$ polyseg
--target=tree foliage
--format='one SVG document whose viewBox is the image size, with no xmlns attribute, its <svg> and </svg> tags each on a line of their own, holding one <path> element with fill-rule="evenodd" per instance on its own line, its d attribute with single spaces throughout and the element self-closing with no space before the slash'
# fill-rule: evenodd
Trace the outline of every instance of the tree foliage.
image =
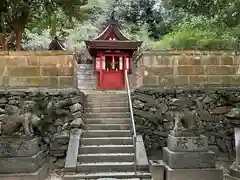
<svg viewBox="0 0 240 180">
<path fill-rule="evenodd" d="M 105 26 L 106 21 L 109 17 L 112 11 L 115 11 L 116 18 L 119 20 L 125 34 L 130 38 L 144 41 L 142 48 L 148 49 L 150 48 L 173 49 L 210 49 L 214 50 L 227 49 L 231 49 L 238 46 L 232 44 L 238 42 L 240 38 L 240 0 L 120 0 L 90 0 L 87 2 L 83 0 L 12 0 L 12 7 L 19 10 L 21 2 L 38 4 L 33 7 L 28 5 L 23 7 L 28 7 L 30 13 L 24 26 L 23 43 L 24 47 L 30 49 L 42 49 L 46 48 L 52 37 L 56 35 L 65 41 L 66 45 L 69 49 L 80 48 L 84 46 L 83 40 L 91 39 L 99 33 Z M 4 22 L 5 29 L 10 35 L 13 29 L 10 23 Z M 3 0 L 3 2 L 10 2 L 10 0 Z M 5 6 L 0 6 L 1 11 Z M 3 12 L 10 12 L 5 10 Z"/>
<path fill-rule="evenodd" d="M 145 24 L 149 27 L 145 30 L 147 30 L 150 37 L 157 39 L 168 32 L 168 28 L 166 27 L 166 23 L 164 23 L 162 8 L 164 7 L 160 6 L 162 5 L 156 6 L 156 1 L 154 0 L 124 0 L 118 1 L 120 0 L 115 0 L 115 1 L 112 6 L 115 10 L 120 18 L 121 18 L 125 21 L 130 24 L 134 24 L 136 26 L 132 28 L 132 33 L 139 31 L 141 26 Z"/>
<path fill-rule="evenodd" d="M 181 9 L 185 12 L 191 14 L 195 16 L 204 16 L 211 19 L 212 18 L 217 18 L 219 22 L 221 22 L 220 21 L 224 23 L 228 26 L 235 26 L 239 24 L 240 22 L 240 1 L 238 0 L 164 0 L 165 6 L 170 7 L 178 10 Z"/>
<path fill-rule="evenodd" d="M 52 25 L 57 22 L 57 17 L 55 16 L 56 12 L 60 11 L 65 14 L 69 21 L 71 21 L 73 16 L 79 20 L 83 18 L 83 15 L 81 7 L 88 2 L 85 0 L 50 0 L 52 1 L 46 0 L 2 0 L 0 8 L 1 12 L 1 31 L 4 33 L 8 32 L 10 35 L 6 40 L 5 44 L 6 46 L 16 33 L 17 38 L 16 47 L 17 50 L 20 50 L 21 46 L 22 35 L 24 30 L 27 25 L 38 18 L 42 20 L 47 18 L 48 22 L 48 25 Z"/>
</svg>

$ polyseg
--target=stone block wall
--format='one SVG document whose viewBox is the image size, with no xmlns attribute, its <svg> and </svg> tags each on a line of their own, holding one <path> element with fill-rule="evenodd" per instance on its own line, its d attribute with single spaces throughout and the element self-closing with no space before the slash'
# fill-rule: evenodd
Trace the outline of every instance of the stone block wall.
<svg viewBox="0 0 240 180">
<path fill-rule="evenodd" d="M 166 145 L 166 139 L 169 132 L 173 128 L 175 115 L 181 111 L 190 119 L 195 120 L 202 134 L 206 135 L 209 140 L 209 144 L 213 150 L 227 154 L 231 156 L 234 149 L 234 140 L 233 131 L 234 127 L 239 126 L 238 121 L 227 117 L 239 103 L 240 89 L 236 88 L 240 83 L 240 55 L 234 55 L 229 52 L 195 52 L 191 51 L 185 52 L 162 52 L 143 52 L 136 56 L 135 60 L 137 68 L 135 74 L 136 89 L 133 95 L 134 115 L 137 126 L 137 131 L 143 135 L 146 147 L 149 154 L 156 152 Z"/>
<path fill-rule="evenodd" d="M 76 74 L 76 67 L 77 63 L 73 57 L 72 52 L 58 51 L 45 51 L 41 52 L 9 52 L 8 54 L 4 53 L 0 54 L 0 86 L 13 87 L 76 87 L 76 81 L 77 83 Z"/>
<path fill-rule="evenodd" d="M 150 86 L 170 87 L 175 86 L 187 86 L 192 87 L 196 86 L 221 85 L 236 85 L 240 84 L 240 56 L 232 55 L 232 53 L 202 52 L 170 52 L 166 53 L 160 52 L 143 52 L 134 59 L 137 61 L 137 70 L 136 74 L 137 78 L 137 87 Z"/>
</svg>

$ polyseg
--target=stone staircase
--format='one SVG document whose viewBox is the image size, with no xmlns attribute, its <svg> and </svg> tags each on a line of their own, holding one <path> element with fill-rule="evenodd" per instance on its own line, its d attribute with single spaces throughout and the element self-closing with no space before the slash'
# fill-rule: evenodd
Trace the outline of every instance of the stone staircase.
<svg viewBox="0 0 240 180">
<path fill-rule="evenodd" d="M 96 89 L 96 75 L 94 73 L 93 68 L 94 70 L 93 64 L 78 64 L 77 67 L 77 71 L 78 87 L 80 90 L 86 94 L 94 92 Z"/>
<path fill-rule="evenodd" d="M 122 179 L 151 179 L 151 174 L 147 171 L 140 171 L 134 172 L 135 166 L 134 150 L 131 121 L 127 97 L 127 93 L 99 93 L 95 92 L 95 94 L 88 94 L 87 99 L 87 103 L 85 123 L 85 130 L 82 134 L 79 147 L 76 169 L 76 173 L 70 174 L 65 174 L 64 178 L 65 180 L 109 178 Z"/>
</svg>

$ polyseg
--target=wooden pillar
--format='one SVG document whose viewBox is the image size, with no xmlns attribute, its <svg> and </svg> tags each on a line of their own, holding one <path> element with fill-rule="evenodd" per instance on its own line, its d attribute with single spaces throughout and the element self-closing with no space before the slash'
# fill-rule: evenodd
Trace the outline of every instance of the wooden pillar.
<svg viewBox="0 0 240 180">
<path fill-rule="evenodd" d="M 123 60 L 124 64 L 123 69 L 124 76 L 123 81 L 125 89 L 126 87 L 126 81 L 125 77 L 126 67 L 126 55 L 124 55 Z"/>
<path fill-rule="evenodd" d="M 115 69 L 115 60 L 113 55 L 112 58 L 112 69 Z"/>
<path fill-rule="evenodd" d="M 123 63 L 124 61 L 123 66 L 123 70 L 125 73 L 126 65 L 126 56 L 123 56 Z"/>
</svg>

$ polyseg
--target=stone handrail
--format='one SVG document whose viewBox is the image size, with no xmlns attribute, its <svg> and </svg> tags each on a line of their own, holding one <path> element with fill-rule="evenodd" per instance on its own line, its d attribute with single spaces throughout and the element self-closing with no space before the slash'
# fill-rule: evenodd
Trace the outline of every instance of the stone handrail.
<svg viewBox="0 0 240 180">
<path fill-rule="evenodd" d="M 70 137 L 68 147 L 66 159 L 65 164 L 64 170 L 67 171 L 72 171 L 76 170 L 78 155 L 79 145 L 80 141 L 81 131 L 80 129 L 72 129 L 70 133 Z"/>
</svg>

